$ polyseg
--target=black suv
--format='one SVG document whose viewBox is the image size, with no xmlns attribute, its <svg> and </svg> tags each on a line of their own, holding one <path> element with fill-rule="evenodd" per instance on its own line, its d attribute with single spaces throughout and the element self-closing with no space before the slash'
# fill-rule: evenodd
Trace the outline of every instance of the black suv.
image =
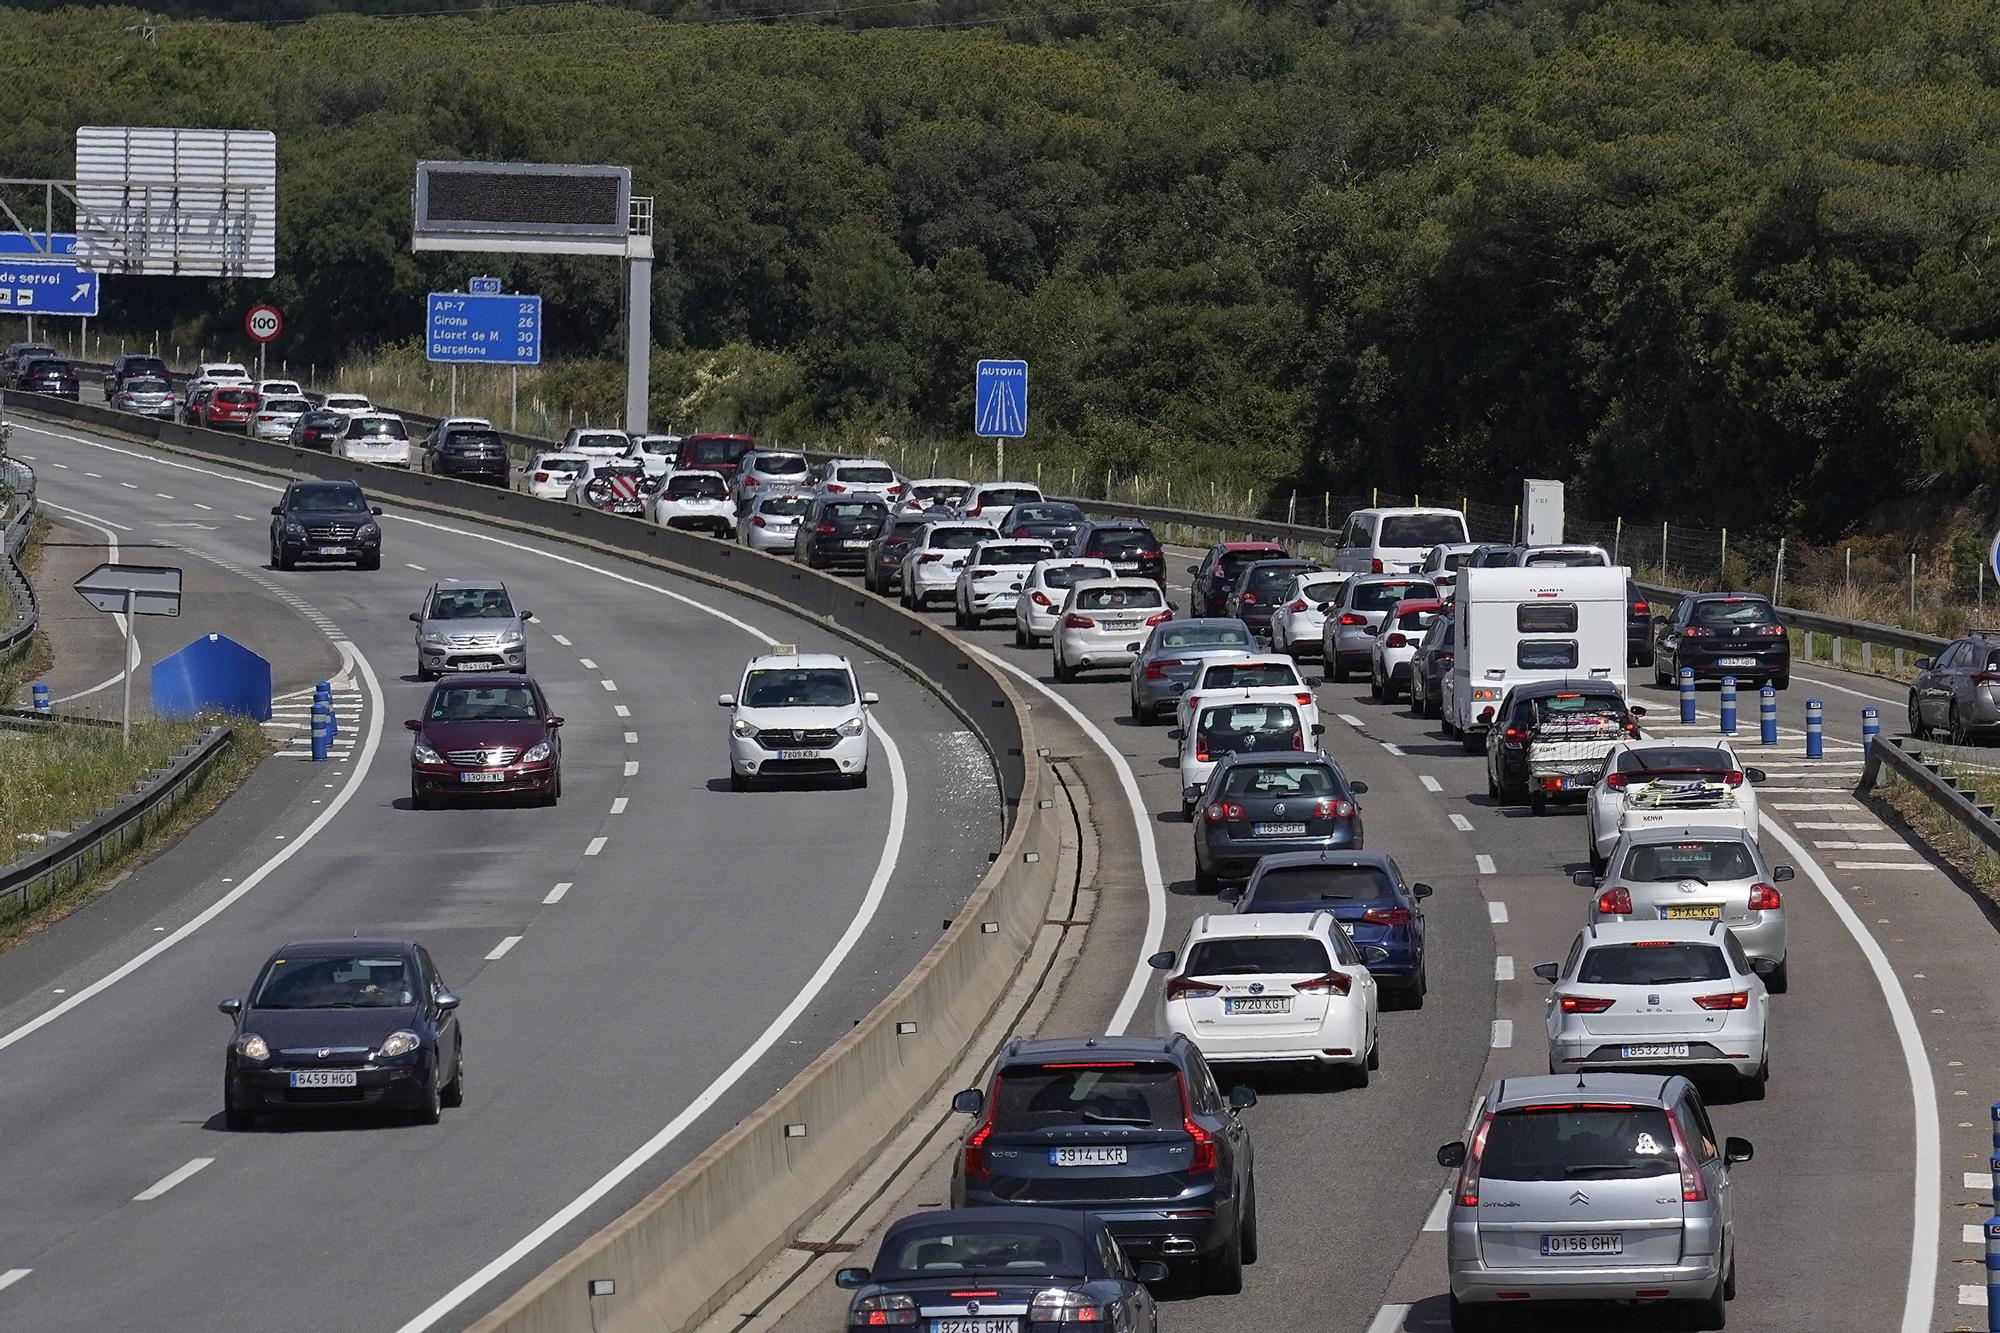
<svg viewBox="0 0 2000 1333">
<path fill-rule="evenodd" d="M 1778 690 L 1788 689 L 1791 666 L 1789 636 L 1768 599 L 1750 592 L 1699 593 L 1682 598 L 1670 615 L 1655 620 L 1653 667 L 1656 683 L 1665 688 L 1676 687 L 1680 668 L 1690 668 L 1696 681 L 1734 676 L 1740 684 L 1769 682 Z"/>
<path fill-rule="evenodd" d="M 1086 1211 L 1100 1215 L 1129 1255 L 1198 1263 L 1201 1289 L 1214 1295 L 1241 1291 L 1243 1265 L 1256 1260 L 1257 1231 L 1252 1144 L 1239 1114 L 1258 1100 L 1247 1086 L 1221 1093 L 1200 1053 L 1184 1036 L 1163 1039 L 1114 1036 L 1011 1041 L 1001 1054 L 988 1088 L 960 1091 L 952 1109 L 974 1117 L 953 1169 L 953 1207 L 1035 1204 Z"/>
<path fill-rule="evenodd" d="M 795 559 L 814 569 L 840 568 L 866 569 L 870 549 L 890 517 L 887 503 L 872 494 L 817 495 L 800 523 L 794 549 Z"/>
<path fill-rule="evenodd" d="M 1277 542 L 1221 542 L 1210 548 L 1199 565 L 1191 565 L 1186 569 L 1191 577 L 1191 616 L 1198 618 L 1220 617 L 1237 578 L 1245 567 L 1252 562 L 1289 558 L 1289 553 Z"/>
<path fill-rule="evenodd" d="M 345 481 L 298 481 L 288 485 L 281 503 L 271 508 L 270 561 L 274 569 L 290 570 L 296 561 L 352 561 L 362 570 L 379 569 L 381 557 L 381 527 L 374 519 L 383 511 L 369 505 L 359 484 Z"/>
<path fill-rule="evenodd" d="M 1165 585 L 1164 551 L 1155 534 L 1142 522 L 1130 518 L 1082 522 L 1070 539 L 1066 554 L 1078 558 L 1100 558 L 1110 562 L 1119 575 L 1148 578 Z"/>
<path fill-rule="evenodd" d="M 79 382 L 74 367 L 66 360 L 52 356 L 38 356 L 21 362 L 12 384 L 16 390 L 75 400 L 79 399 Z"/>
<path fill-rule="evenodd" d="M 171 383 L 171 376 L 164 360 L 156 356 L 140 354 L 121 354 L 112 362 L 103 379 L 104 394 L 107 399 L 121 388 L 125 380 L 137 378 L 157 379 Z"/>
<path fill-rule="evenodd" d="M 506 486 L 511 480 L 507 449 L 497 430 L 461 426 L 433 431 L 422 443 L 422 471 L 433 474 Z"/>
<path fill-rule="evenodd" d="M 902 579 L 901 565 L 911 543 L 933 519 L 920 513 L 899 516 L 883 527 L 867 554 L 863 580 L 869 590 L 885 597 L 899 593 Z"/>
<path fill-rule="evenodd" d="M 1283 599 L 1296 575 L 1319 572 L 1323 567 L 1314 561 L 1297 558 L 1255 560 L 1244 565 L 1225 601 L 1222 616 L 1243 620 L 1259 639 L 1268 641 L 1272 632 L 1271 616 L 1283 603 Z"/>
</svg>

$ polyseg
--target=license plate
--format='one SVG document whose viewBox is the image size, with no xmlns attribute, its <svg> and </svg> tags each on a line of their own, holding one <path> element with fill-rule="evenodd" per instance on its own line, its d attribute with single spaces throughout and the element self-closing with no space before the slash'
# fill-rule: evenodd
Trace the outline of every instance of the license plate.
<svg viewBox="0 0 2000 1333">
<path fill-rule="evenodd" d="M 808 750 L 780 750 L 777 757 L 782 760 L 808 760 L 820 757 L 820 751 Z"/>
<path fill-rule="evenodd" d="M 1110 1147 L 1064 1147 L 1048 1149 L 1050 1165 L 1067 1167 L 1078 1166 L 1100 1166 L 1123 1165 L 1128 1162 L 1128 1149 L 1122 1146 Z"/>
<path fill-rule="evenodd" d="M 346 553 L 347 548 L 342 545 L 325 545 L 317 548 L 317 553 L 324 555 L 338 555 Z"/>
<path fill-rule="evenodd" d="M 1136 573 L 1141 567 L 1138 562 L 1115 562 L 1112 567 L 1117 571 L 1123 573 Z"/>
<path fill-rule="evenodd" d="M 1013 1333 L 1019 1326 L 1019 1318 L 1012 1316 L 960 1316 L 930 1320 L 930 1333 Z"/>
<path fill-rule="evenodd" d="M 1690 1048 L 1688 1044 L 1654 1044 L 1622 1046 L 1622 1056 L 1627 1059 L 1684 1059 L 1688 1057 Z"/>
<path fill-rule="evenodd" d="M 1717 665 L 1722 667 L 1739 668 L 1753 667 L 1757 665 L 1757 659 L 1750 657 L 1717 658 Z"/>
<path fill-rule="evenodd" d="M 872 544 L 872 539 L 853 539 L 843 541 L 842 546 L 848 549 L 864 549 Z"/>
<path fill-rule="evenodd" d="M 1541 1255 L 1546 1256 L 1587 1255 L 1622 1255 L 1622 1233 L 1591 1233 L 1585 1234 L 1546 1235 L 1541 1238 Z"/>
<path fill-rule="evenodd" d="M 290 1086 L 296 1088 L 337 1087 L 357 1087 L 358 1073 L 351 1070 L 310 1070 L 293 1072 L 290 1076 Z"/>
<path fill-rule="evenodd" d="M 1257 836 L 1276 836 L 1303 835 L 1306 831 L 1306 824 L 1302 822 L 1277 822 L 1273 823 L 1253 823 L 1253 833 Z"/>
<path fill-rule="evenodd" d="M 1224 999 L 1224 1009 L 1226 1014 L 1286 1014 L 1291 1011 L 1292 997 L 1235 997 Z"/>
<path fill-rule="evenodd" d="M 460 773 L 459 778 L 462 783 L 500 783 L 506 780 L 507 775 L 504 771 L 494 770 L 492 771 L 472 771 Z"/>
<path fill-rule="evenodd" d="M 1719 905 L 1672 905 L 1659 908 L 1659 915 L 1661 920 L 1719 920 L 1721 909 Z"/>
<path fill-rule="evenodd" d="M 1105 628 L 1115 630 L 1127 630 L 1137 628 L 1139 621 L 1135 619 L 1106 619 L 1103 623 Z"/>
</svg>

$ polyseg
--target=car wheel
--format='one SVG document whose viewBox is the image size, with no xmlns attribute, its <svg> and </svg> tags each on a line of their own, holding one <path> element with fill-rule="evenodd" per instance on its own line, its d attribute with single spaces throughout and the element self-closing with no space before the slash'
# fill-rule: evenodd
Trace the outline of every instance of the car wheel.
<svg viewBox="0 0 2000 1333">
<path fill-rule="evenodd" d="M 1538 817 L 1546 815 L 1547 811 L 1547 797 L 1539 792 L 1535 792 L 1528 798 L 1532 814 Z"/>
<path fill-rule="evenodd" d="M 1773 676 L 1770 683 L 1775 690 L 1782 691 L 1788 690 L 1790 682 L 1790 672 L 1789 668 Z"/>
<path fill-rule="evenodd" d="M 1029 638 L 1023 629 L 1017 623 L 1014 633 L 1014 643 L 1017 648 L 1027 648 L 1031 646 Z"/>
<path fill-rule="evenodd" d="M 1344 683 L 1348 681 L 1349 675 L 1348 669 L 1340 662 L 1338 652 L 1331 654 L 1330 667 L 1330 675 L 1335 683 Z"/>
<path fill-rule="evenodd" d="M 865 769 L 849 776 L 846 785 L 851 789 L 865 789 L 868 785 L 868 775 Z"/>
<path fill-rule="evenodd" d="M 441 1121 L 442 1099 L 441 1087 L 433 1086 L 428 1092 L 424 1101 L 412 1111 L 411 1117 L 414 1122 L 421 1125 L 436 1125 Z"/>
<path fill-rule="evenodd" d="M 1767 991 L 1772 994 L 1783 994 L 1789 990 L 1789 959 L 1782 960 L 1774 971 L 1764 978 Z"/>
<path fill-rule="evenodd" d="M 1428 988 L 1427 977 L 1427 966 L 1420 960 L 1415 978 L 1410 987 L 1407 998 L 1409 1008 L 1420 1009 L 1424 1006 Z"/>
<path fill-rule="evenodd" d="M 1371 670 L 1369 686 L 1371 699 L 1376 702 L 1383 702 L 1385 698 L 1385 690 L 1383 681 L 1379 674 Z"/>
<path fill-rule="evenodd" d="M 1373 1066 L 1365 1056 L 1360 1062 L 1340 1067 L 1344 1085 L 1353 1089 L 1367 1088 L 1371 1084 Z"/>
<path fill-rule="evenodd" d="M 224 1128 L 231 1132 L 249 1132 L 255 1129 L 257 1122 L 257 1114 L 252 1111 L 241 1109 L 225 1101 L 224 1115 Z"/>
<path fill-rule="evenodd" d="M 1724 1279 L 1724 1288 L 1723 1292 L 1725 1301 L 1733 1301 L 1736 1296 L 1736 1267 L 1733 1252 Z"/>
<path fill-rule="evenodd" d="M 1380 1063 L 1379 1040 L 1379 1031 L 1372 1036 L 1366 1059 L 1367 1068 L 1371 1070 L 1379 1069 Z"/>
<path fill-rule="evenodd" d="M 272 564 L 279 571 L 290 571 L 294 566 L 294 560 L 284 552 L 283 547 L 279 546 L 275 550 Z"/>
<path fill-rule="evenodd" d="M 1497 1328 L 1498 1311 L 1487 1307 L 1462 1302 L 1454 1295 L 1449 1298 L 1449 1322 L 1452 1333 L 1488 1333 Z"/>
<path fill-rule="evenodd" d="M 1598 852 L 1593 837 L 1587 848 L 1588 861 L 1593 876 L 1603 877 L 1608 866 L 1608 858 Z"/>
<path fill-rule="evenodd" d="M 1441 707 L 1438 714 L 1441 725 L 1441 729 L 1447 738 L 1457 737 L 1458 729 L 1450 717 L 1442 712 Z"/>
<path fill-rule="evenodd" d="M 953 608 L 954 622 L 955 627 L 961 630 L 971 629 L 973 621 L 961 605 L 955 603 Z"/>
<path fill-rule="evenodd" d="M 1725 1286 L 1727 1280 L 1719 1277 L 1715 1287 L 1707 1299 L 1692 1303 L 1687 1312 L 1687 1327 L 1694 1330 L 1721 1330 L 1726 1327 L 1727 1315 Z"/>
<path fill-rule="evenodd" d="M 1198 893 L 1212 895 L 1218 893 L 1222 886 L 1221 880 L 1211 873 L 1203 869 L 1197 861 L 1194 872 L 1194 886 Z"/>
<path fill-rule="evenodd" d="M 1674 688 L 1674 680 L 1665 669 L 1659 658 L 1655 656 L 1653 663 L 1653 674 L 1655 686 L 1662 689 L 1669 689 Z"/>
<path fill-rule="evenodd" d="M 462 1047 L 455 1061 L 453 1077 L 440 1094 L 441 1105 L 448 1108 L 461 1108 L 464 1103 L 464 1077 Z"/>
<path fill-rule="evenodd" d="M 410 803 L 412 810 L 422 811 L 429 808 L 429 800 L 413 781 L 411 791 Z"/>
<path fill-rule="evenodd" d="M 1254 1264 L 1258 1258 L 1258 1231 L 1254 1176 L 1246 1192 L 1246 1202 L 1243 1209 L 1243 1220 L 1240 1227 L 1242 1239 L 1242 1261 L 1246 1264 Z"/>
<path fill-rule="evenodd" d="M 1199 1287 L 1203 1295 L 1235 1295 L 1243 1291 L 1243 1256 L 1242 1235 L 1240 1229 L 1229 1236 L 1222 1248 L 1199 1259 Z"/>
<path fill-rule="evenodd" d="M 1489 769 L 1486 778 L 1486 786 L 1489 799 L 1498 800 L 1500 796 L 1499 788 Z"/>
<path fill-rule="evenodd" d="M 379 570 L 381 566 L 381 558 L 379 554 L 363 557 L 357 562 L 357 566 L 360 570 L 367 571 Z"/>
<path fill-rule="evenodd" d="M 1058 655 L 1053 658 L 1053 676 L 1059 682 L 1067 683 L 1075 680 L 1076 676 L 1074 670 L 1067 666 L 1061 657 Z"/>
<path fill-rule="evenodd" d="M 750 790 L 750 783 L 748 778 L 732 770 L 729 776 L 729 787 L 732 792 L 741 793 Z"/>
<path fill-rule="evenodd" d="M 1963 726 L 1955 701 L 1950 708 L 1947 720 L 1947 736 L 1949 743 L 1955 746 L 1965 746 L 1971 744 L 1971 737 Z"/>
<path fill-rule="evenodd" d="M 1908 702 L 1908 720 L 1907 733 L 1911 738 L 1921 740 L 1926 738 L 1926 729 L 1923 723 L 1917 694 L 1912 690 Z"/>
<path fill-rule="evenodd" d="M 1484 747 L 1484 738 L 1478 734 L 1469 730 L 1461 729 L 1459 733 L 1459 738 L 1463 751 L 1467 754 L 1478 754 Z"/>
<path fill-rule="evenodd" d="M 1761 1101 L 1765 1098 L 1769 1076 L 1769 1060 L 1768 1054 L 1755 1075 L 1739 1077 L 1739 1086 L 1742 1099 L 1750 1101 Z"/>
<path fill-rule="evenodd" d="M 416 677 L 419 682 L 431 682 L 438 679 L 438 673 L 419 666 L 416 670 Z"/>
</svg>

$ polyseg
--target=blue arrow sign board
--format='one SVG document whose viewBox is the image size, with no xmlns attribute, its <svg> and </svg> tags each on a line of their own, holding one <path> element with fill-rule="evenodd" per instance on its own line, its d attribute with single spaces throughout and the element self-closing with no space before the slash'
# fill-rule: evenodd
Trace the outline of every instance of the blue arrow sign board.
<svg viewBox="0 0 2000 1333">
<path fill-rule="evenodd" d="M 541 298 L 536 295 L 433 293 L 427 297 L 427 360 L 439 362 L 467 362 L 506 365 L 534 365 L 540 362 Z"/>
<path fill-rule="evenodd" d="M 99 304 L 99 275 L 79 268 L 74 264 L 0 258 L 0 313 L 88 317 L 97 316 Z"/>
<path fill-rule="evenodd" d="M 977 363 L 975 381 L 975 433 L 981 438 L 1022 438 L 1027 433 L 1028 365 L 1025 360 L 982 360 Z"/>
</svg>

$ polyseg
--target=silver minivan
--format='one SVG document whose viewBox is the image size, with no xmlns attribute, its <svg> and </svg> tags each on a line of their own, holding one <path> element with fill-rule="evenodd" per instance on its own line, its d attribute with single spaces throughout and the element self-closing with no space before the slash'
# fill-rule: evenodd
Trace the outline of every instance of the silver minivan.
<svg viewBox="0 0 2000 1333">
<path fill-rule="evenodd" d="M 1734 1291 L 1736 1254 L 1730 1168 L 1754 1154 L 1749 1141 L 1717 1136 L 1696 1087 L 1683 1076 L 1606 1073 L 1505 1078 L 1493 1082 L 1469 1123 L 1466 1137 L 1438 1148 L 1437 1162 L 1460 1173 L 1450 1195 L 1447 1231 L 1451 1326 L 1455 1333 L 1491 1328 L 1503 1309 L 1563 1302 L 1679 1303 L 1687 1307 L 1693 1329 L 1722 1329 Z"/>
</svg>

